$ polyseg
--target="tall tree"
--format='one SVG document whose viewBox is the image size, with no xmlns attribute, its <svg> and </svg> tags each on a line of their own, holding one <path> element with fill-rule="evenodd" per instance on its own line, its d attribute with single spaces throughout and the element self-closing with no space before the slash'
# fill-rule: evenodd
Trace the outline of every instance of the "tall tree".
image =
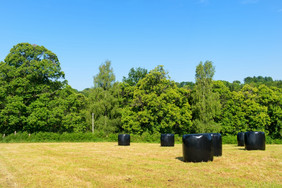
<svg viewBox="0 0 282 188">
<path fill-rule="evenodd" d="M 89 103 L 89 107 L 90 113 L 94 113 L 95 125 L 96 129 L 104 132 L 109 133 L 118 131 L 120 126 L 120 116 L 119 102 L 120 104 L 119 97 L 119 92 L 120 84 L 115 82 L 115 76 L 110 61 L 106 61 L 105 63 L 99 66 L 99 72 L 94 78 L 94 88 L 88 91 Z"/>
<path fill-rule="evenodd" d="M 192 108 L 193 112 L 193 126 L 195 132 L 217 132 L 220 130 L 220 126 L 214 121 L 216 117 L 220 112 L 220 102 L 218 94 L 212 91 L 213 83 L 212 79 L 215 73 L 215 69 L 211 61 L 206 61 L 203 65 L 202 61 L 196 68 L 196 83 L 193 94 L 192 93 L 193 104 Z"/>
<path fill-rule="evenodd" d="M 94 86 L 95 88 L 99 87 L 105 89 L 103 90 L 108 90 L 109 88 L 113 86 L 113 84 L 115 81 L 115 76 L 113 72 L 113 68 L 111 67 L 111 63 L 110 61 L 106 61 L 105 63 L 99 66 L 99 73 L 95 76 L 94 77 Z"/>
<path fill-rule="evenodd" d="M 62 124 L 62 118 L 57 118 L 55 122 L 51 122 L 51 117 L 54 113 L 54 109 L 50 105 L 60 96 L 60 92 L 65 89 L 68 89 L 67 83 L 64 79 L 64 72 L 62 72 L 59 61 L 56 55 L 43 46 L 33 45 L 26 43 L 21 43 L 14 46 L 3 62 L 0 63 L 0 132 L 9 133 L 16 131 L 26 131 L 30 132 L 41 131 L 58 131 Z M 65 93 L 63 100 L 71 95 L 71 93 Z M 62 116 L 68 115 L 68 109 L 65 109 Z M 65 103 L 60 103 L 62 108 L 66 108 L 67 107 L 62 105 Z M 69 104 L 69 108 L 71 108 L 72 104 Z"/>
</svg>

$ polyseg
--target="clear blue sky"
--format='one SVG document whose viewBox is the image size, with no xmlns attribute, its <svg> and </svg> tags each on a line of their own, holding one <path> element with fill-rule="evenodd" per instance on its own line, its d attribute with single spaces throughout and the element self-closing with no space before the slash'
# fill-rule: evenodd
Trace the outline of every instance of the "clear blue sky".
<svg viewBox="0 0 282 188">
<path fill-rule="evenodd" d="M 214 80 L 241 81 L 248 76 L 270 76 L 276 80 L 282 80 L 282 0 L 276 0 L 8 0 L 1 0 L 0 5 L 0 60 L 2 61 L 13 46 L 21 42 L 26 42 L 43 46 L 57 54 L 66 77 L 72 87 L 79 90 L 93 86 L 93 76 L 97 74 L 99 65 L 107 60 L 111 61 L 117 80 L 122 82 L 122 77 L 127 75 L 131 67 L 142 67 L 150 70 L 159 65 L 163 65 L 172 79 L 178 82 L 195 80 L 195 67 L 201 61 L 209 60 L 213 62 L 216 68 Z"/>
</svg>

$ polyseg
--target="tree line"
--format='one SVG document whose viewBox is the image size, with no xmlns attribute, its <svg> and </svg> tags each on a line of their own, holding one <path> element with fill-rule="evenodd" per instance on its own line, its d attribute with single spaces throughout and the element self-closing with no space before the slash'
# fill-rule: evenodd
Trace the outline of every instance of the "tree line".
<svg viewBox="0 0 282 188">
<path fill-rule="evenodd" d="M 149 71 L 140 67 L 130 69 L 127 77 L 123 77 L 122 82 L 117 82 L 109 60 L 99 66 L 99 73 L 93 77 L 94 88 L 87 88 L 82 91 L 78 91 L 72 88 L 65 79 L 65 74 L 61 69 L 58 57 L 52 52 L 42 46 L 21 43 L 14 46 L 0 65 L 0 133 L 9 134 L 18 131 L 31 133 L 42 132 L 54 132 L 58 133 L 71 132 L 91 132 L 92 116 L 94 113 L 95 129 L 106 134 L 121 132 L 139 134 L 172 133 L 179 134 L 192 133 L 219 132 L 225 135 L 234 135 L 241 131 L 256 130 L 263 131 L 273 138 L 281 138 L 282 116 L 282 80 L 275 81 L 270 77 L 246 77 L 243 84 L 239 81 L 230 82 L 212 80 L 216 69 L 211 61 L 200 62 L 196 67 L 195 82 L 184 82 L 178 83 L 171 80 L 164 66 L 160 65 Z"/>
</svg>

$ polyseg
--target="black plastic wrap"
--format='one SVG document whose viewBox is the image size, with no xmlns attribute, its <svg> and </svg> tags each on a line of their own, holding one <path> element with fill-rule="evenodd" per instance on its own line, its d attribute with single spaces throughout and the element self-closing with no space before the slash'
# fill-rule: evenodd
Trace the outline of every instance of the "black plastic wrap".
<svg viewBox="0 0 282 188">
<path fill-rule="evenodd" d="M 237 135 L 237 140 L 238 146 L 244 146 L 245 144 L 245 138 L 244 140 L 245 133 L 243 132 L 239 132 Z"/>
<path fill-rule="evenodd" d="M 174 145 L 174 134 L 161 134 L 161 146 L 169 146 L 173 147 Z"/>
<path fill-rule="evenodd" d="M 118 137 L 118 145 L 125 146 L 129 146 L 130 144 L 130 135 L 128 134 L 119 134 Z"/>
<path fill-rule="evenodd" d="M 213 156 L 222 156 L 222 137 L 220 133 L 210 133 L 212 137 L 212 139 L 213 145 L 212 143 L 213 151 Z"/>
<path fill-rule="evenodd" d="M 248 150 L 265 150 L 265 134 L 264 132 L 254 131 L 249 131 L 245 133 L 245 138 L 244 136 L 245 142 L 245 149 Z"/>
<path fill-rule="evenodd" d="M 183 135 L 182 142 L 183 140 L 183 154 L 184 162 L 202 162 L 213 161 L 213 151 L 212 147 L 213 141 L 212 143 L 212 138 L 211 134 L 186 134 L 188 135 Z"/>
</svg>

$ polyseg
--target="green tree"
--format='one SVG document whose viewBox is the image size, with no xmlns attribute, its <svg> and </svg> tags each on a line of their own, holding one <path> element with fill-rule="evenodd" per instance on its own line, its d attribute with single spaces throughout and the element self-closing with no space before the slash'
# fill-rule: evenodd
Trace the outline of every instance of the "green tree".
<svg viewBox="0 0 282 188">
<path fill-rule="evenodd" d="M 192 90 L 194 89 L 195 83 L 191 82 L 179 82 L 181 83 L 176 83 L 176 84 L 178 87 Z"/>
<path fill-rule="evenodd" d="M 265 84 L 266 83 L 273 82 L 273 81 L 272 77 L 268 77 L 258 76 L 259 77 L 253 76 L 255 77 L 247 77 L 244 79 L 244 83 L 246 84 L 257 83 L 261 83 Z"/>
<path fill-rule="evenodd" d="M 64 73 L 61 71 L 60 64 L 56 55 L 42 46 L 32 45 L 25 43 L 20 43 L 12 48 L 4 61 L 0 63 L 0 70 L 1 74 L 0 79 L 1 84 L 0 89 L 2 94 L 1 97 L 1 108 L 0 106 L 1 114 L 1 131 L 9 133 L 15 131 L 21 131 L 27 124 L 26 119 L 29 115 L 27 108 L 42 95 L 54 92 L 62 87 L 66 83 L 59 80 L 64 78 Z"/>
<path fill-rule="evenodd" d="M 4 61 L 0 63 L 0 126 L 0 132 L 9 133 L 16 131 L 27 131 L 31 132 L 42 131 L 58 131 L 57 127 L 61 127 L 63 122 L 61 119 L 53 123 L 50 120 L 51 116 L 56 113 L 50 105 L 57 99 L 61 92 L 69 87 L 64 79 L 64 74 L 61 70 L 59 61 L 56 55 L 42 46 L 35 45 L 31 45 L 27 43 L 20 43 L 12 48 Z M 66 95 L 62 98 L 64 100 L 70 96 Z M 66 109 L 64 115 L 68 115 L 68 109 Z M 69 106 L 71 109 L 73 106 Z"/>
<path fill-rule="evenodd" d="M 27 124 L 24 128 L 24 131 L 31 132 L 37 132 L 41 131 L 52 132 L 84 132 L 88 130 L 85 117 L 83 114 L 83 110 L 85 109 L 86 105 L 86 98 L 81 94 L 77 92 L 68 85 L 65 86 L 65 87 L 57 91 L 54 95 L 46 94 L 42 95 L 27 108 L 28 113 L 31 114 L 27 118 Z"/>
<path fill-rule="evenodd" d="M 247 77 L 244 79 L 244 83 L 255 87 L 259 87 L 262 83 L 263 84 L 269 87 L 273 86 L 274 87 L 282 88 L 282 81 L 280 80 L 273 80 L 272 77 L 268 77 L 258 76 L 259 77 L 253 76 L 255 77 Z"/>
<path fill-rule="evenodd" d="M 136 71 L 134 68 L 131 68 L 128 74 L 128 78 L 124 77 L 123 78 L 123 82 L 124 82 L 130 85 L 131 86 L 133 86 L 137 84 L 139 80 L 143 79 L 148 73 L 147 69 L 146 69 L 139 67 L 137 69 L 136 67 Z"/>
<path fill-rule="evenodd" d="M 246 84 L 241 91 L 237 92 L 235 91 L 231 92 L 228 99 L 223 106 L 221 118 L 222 132 L 224 134 L 229 134 L 233 135 L 241 131 L 245 132 L 246 131 L 253 130 L 264 131 L 268 134 L 267 128 L 270 124 L 270 118 L 268 114 L 268 109 L 266 106 L 259 104 L 259 96 L 258 89 Z"/>
<path fill-rule="evenodd" d="M 216 116 L 220 113 L 220 109 L 221 107 L 219 98 L 218 94 L 212 91 L 213 83 L 212 79 L 215 73 L 215 69 L 211 61 L 206 61 L 203 65 L 202 61 L 196 68 L 196 84 L 192 96 L 193 106 L 192 104 L 193 118 L 193 126 L 195 132 L 219 132 L 220 127 L 215 121 Z"/>
<path fill-rule="evenodd" d="M 113 72 L 113 68 L 111 67 L 111 63 L 110 61 L 106 61 L 105 63 L 99 66 L 99 73 L 95 76 L 94 77 L 94 87 L 97 88 L 104 88 L 102 89 L 107 90 L 112 87 L 115 81 L 115 76 Z"/>
<path fill-rule="evenodd" d="M 136 133 L 141 134 L 145 132 L 152 134 L 153 133 L 176 133 L 180 134 L 189 132 L 191 125 L 191 108 L 188 102 L 189 91 L 181 88 L 178 88 L 174 82 L 169 80 L 167 73 L 162 66 L 158 66 L 151 71 L 141 80 L 137 83 L 132 94 L 132 89 L 124 93 L 132 98 L 129 104 L 122 109 L 122 126 L 125 131 L 131 133 Z"/>
<path fill-rule="evenodd" d="M 99 72 L 94 78 L 94 88 L 88 90 L 89 106 L 88 108 L 90 113 L 87 117 L 91 117 L 91 113 L 94 113 L 95 124 L 95 128 L 106 133 L 117 132 L 120 127 L 120 103 L 119 97 L 120 89 L 120 84 L 115 82 L 115 76 L 113 72 L 113 68 L 111 68 L 111 61 L 107 61 L 99 67 Z M 89 125 L 92 120 L 88 119 Z"/>
<path fill-rule="evenodd" d="M 242 85 L 240 81 L 236 80 L 234 81 L 233 82 L 231 86 L 231 91 L 240 91 L 240 90 L 242 87 Z"/>
<path fill-rule="evenodd" d="M 265 129 L 272 137 L 277 138 L 281 138 L 282 136 L 282 89 L 276 88 L 277 87 L 272 87 L 270 88 L 263 84 L 258 87 L 257 100 L 260 105 L 267 107 L 267 113 L 270 119 L 270 123 L 269 124 L 265 123 Z"/>
</svg>

